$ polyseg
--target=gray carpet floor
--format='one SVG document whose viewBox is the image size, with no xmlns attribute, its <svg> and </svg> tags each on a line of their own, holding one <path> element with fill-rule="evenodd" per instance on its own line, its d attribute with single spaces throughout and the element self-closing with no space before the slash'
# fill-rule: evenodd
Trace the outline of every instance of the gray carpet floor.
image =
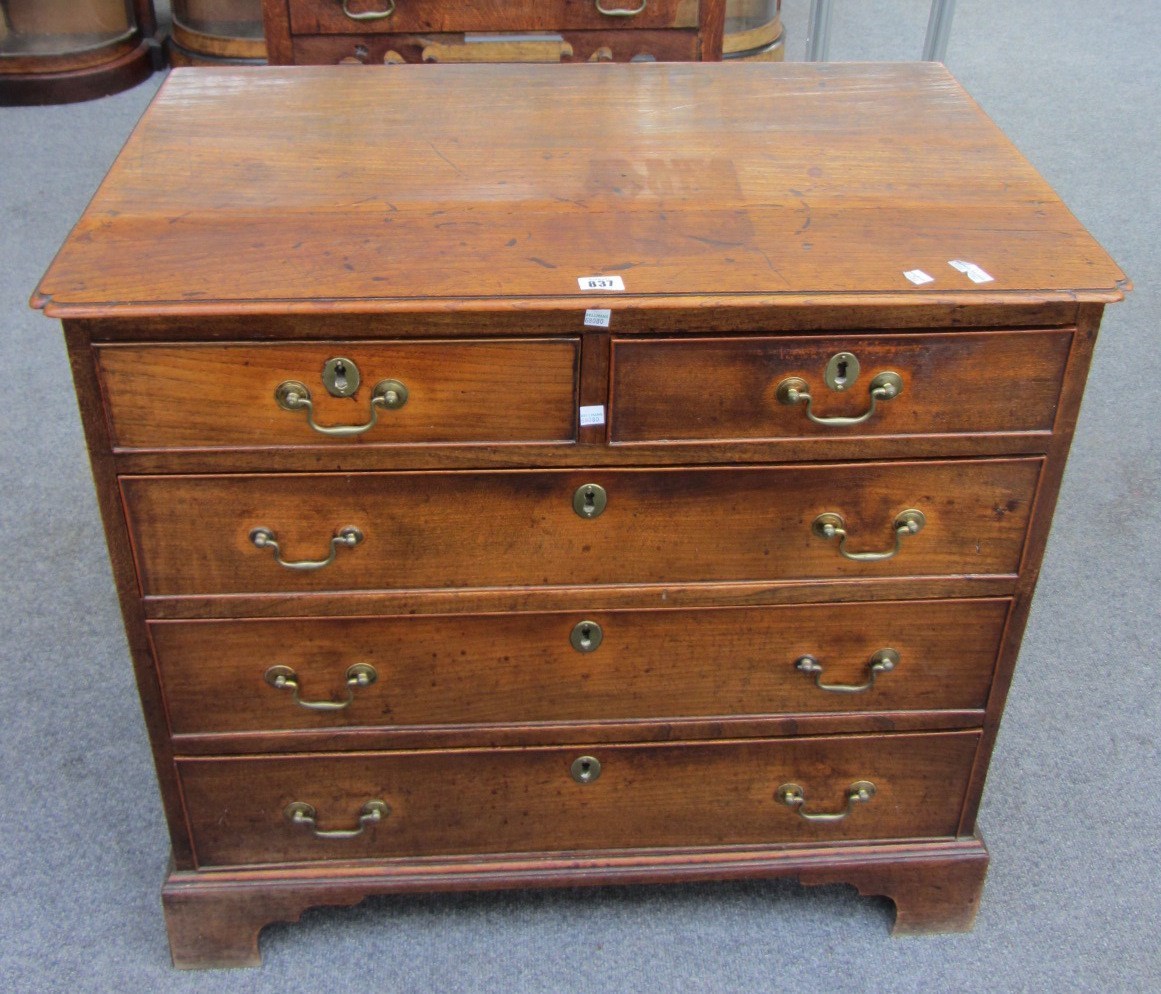
<svg viewBox="0 0 1161 994">
<path fill-rule="evenodd" d="M 1135 293 L 1107 313 L 1040 585 L 980 818 L 994 858 L 976 930 L 966 935 L 891 940 L 891 906 L 841 887 L 805 890 L 790 882 L 375 899 L 353 909 L 310 911 L 301 924 L 272 926 L 263 935 L 263 970 L 180 974 L 170 969 L 158 893 L 167 858 L 167 842 L 114 595 L 62 342 L 56 325 L 26 308 L 27 297 L 161 80 L 91 104 L 0 111 L 0 384 L 0 750 L 0 987 L 7 991 L 643 991 L 1161 991 L 1161 874 L 1156 853 L 1161 812 L 1161 681 L 1157 591 L 1161 573 L 1159 280 L 1160 272 L 1158 0 L 960 0 L 947 63 L 1136 282 Z M 921 52 L 927 5 L 919 0 L 838 0 L 831 57 L 843 60 L 913 59 Z M 786 0 L 790 58 L 802 58 L 807 0 Z"/>
</svg>

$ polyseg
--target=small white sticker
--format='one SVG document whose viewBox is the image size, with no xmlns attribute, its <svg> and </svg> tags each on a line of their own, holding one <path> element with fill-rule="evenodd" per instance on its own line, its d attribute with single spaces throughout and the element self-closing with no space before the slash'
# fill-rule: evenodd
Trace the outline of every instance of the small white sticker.
<svg viewBox="0 0 1161 994">
<path fill-rule="evenodd" d="M 949 260 L 949 265 L 968 276 L 971 281 L 978 284 L 991 282 L 995 279 L 976 264 L 971 262 L 960 260 Z"/>
<path fill-rule="evenodd" d="M 590 406 L 581 406 L 579 410 L 581 426 L 593 426 L 605 424 L 605 409 L 603 405 L 594 405 Z"/>
<path fill-rule="evenodd" d="M 916 270 L 906 271 L 903 274 L 909 281 L 916 285 L 922 285 L 927 283 L 934 282 L 934 278 L 923 270 L 915 269 Z"/>
<path fill-rule="evenodd" d="M 586 309 L 584 320 L 584 326 L 588 327 L 607 328 L 610 326 L 611 314 L 611 309 L 590 309 Z"/>
<path fill-rule="evenodd" d="M 579 286 L 582 291 L 625 291 L 623 280 L 620 276 L 614 275 L 612 276 L 594 276 L 577 278 Z"/>
</svg>

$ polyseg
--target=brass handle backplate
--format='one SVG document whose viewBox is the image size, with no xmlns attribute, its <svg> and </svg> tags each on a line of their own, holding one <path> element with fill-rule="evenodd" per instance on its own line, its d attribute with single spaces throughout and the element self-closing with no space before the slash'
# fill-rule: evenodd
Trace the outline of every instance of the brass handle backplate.
<svg viewBox="0 0 1161 994">
<path fill-rule="evenodd" d="M 313 403 L 310 390 L 301 382 L 292 380 L 283 381 L 275 390 L 275 401 L 281 409 L 292 412 L 305 411 L 309 427 L 321 434 L 333 437 L 351 437 L 365 433 L 377 424 L 379 409 L 397 410 L 407 402 L 408 391 L 405 385 L 397 380 L 389 379 L 378 382 L 372 393 L 369 420 L 361 425 L 321 425 L 315 420 Z"/>
<path fill-rule="evenodd" d="M 812 524 L 812 531 L 816 536 L 828 541 L 839 537 L 839 553 L 846 559 L 858 562 L 875 562 L 892 558 L 901 550 L 903 538 L 917 533 L 922 530 L 926 523 L 925 515 L 917 509 L 907 509 L 898 514 L 893 523 L 895 539 L 893 548 L 880 552 L 849 552 L 846 547 L 848 539 L 844 518 L 838 513 L 826 512 L 817 516 Z"/>
<path fill-rule="evenodd" d="M 388 5 L 385 10 L 377 11 L 354 12 L 349 8 L 350 0 L 342 0 L 342 9 L 344 14 L 349 18 L 356 21 L 370 21 L 386 19 L 391 17 L 395 11 L 396 7 L 396 0 L 388 0 Z"/>
<path fill-rule="evenodd" d="M 823 667 L 814 656 L 805 655 L 796 660 L 795 667 L 799 672 L 814 676 L 815 683 L 821 690 L 837 693 L 855 693 L 872 689 L 878 674 L 889 672 L 898 665 L 900 658 L 896 649 L 884 648 L 875 652 L 867 664 L 868 674 L 867 680 L 860 684 L 838 684 L 822 682 Z"/>
<path fill-rule="evenodd" d="M 377 681 L 377 673 L 373 666 L 366 664 L 356 664 L 349 667 L 346 672 L 346 684 L 348 688 L 347 700 L 341 702 L 325 701 L 303 701 L 300 696 L 300 686 L 297 674 L 292 668 L 282 665 L 273 666 L 267 669 L 264 675 L 265 681 L 275 689 L 291 691 L 294 702 L 303 709 L 315 711 L 336 711 L 345 709 L 353 703 L 355 690 L 369 686 Z"/>
<path fill-rule="evenodd" d="M 837 812 L 809 812 L 805 810 L 806 798 L 804 789 L 796 783 L 784 783 L 777 789 L 776 797 L 779 802 L 793 809 L 804 820 L 817 823 L 832 823 L 844 820 L 858 804 L 868 802 L 875 796 L 876 790 L 875 784 L 869 781 L 858 781 L 851 784 L 846 793 L 846 808 Z"/>
<path fill-rule="evenodd" d="M 340 548 L 352 548 L 362 542 L 364 537 L 360 529 L 353 526 L 346 526 L 339 529 L 331 539 L 329 556 L 321 560 L 305 560 L 291 561 L 283 559 L 280 546 L 274 531 L 265 527 L 254 527 L 249 534 L 249 540 L 258 550 L 271 549 L 276 563 L 287 569 L 301 571 L 319 570 L 333 563 Z"/>
<path fill-rule="evenodd" d="M 633 9 L 617 8 L 605 8 L 600 0 L 594 0 L 595 6 L 598 12 L 606 16 L 629 17 L 635 16 L 641 14 L 646 9 L 648 0 L 641 0 L 637 7 Z"/>
<path fill-rule="evenodd" d="M 776 399 L 781 404 L 790 406 L 804 403 L 806 415 L 811 422 L 819 425 L 836 427 L 858 425 L 870 419 L 875 412 L 877 403 L 881 401 L 886 402 L 898 396 L 903 391 L 903 382 L 899 374 L 892 372 L 878 373 L 871 381 L 869 389 L 870 405 L 864 413 L 856 417 L 830 416 L 820 416 L 815 414 L 813 408 L 813 399 L 806 381 L 798 377 L 788 377 L 780 382 L 776 390 Z"/>
<path fill-rule="evenodd" d="M 292 802 L 284 810 L 284 817 L 295 826 L 306 826 L 317 839 L 348 839 L 361 836 L 368 827 L 376 825 L 390 814 L 390 807 L 382 800 L 372 800 L 363 805 L 359 816 L 357 828 L 345 830 L 320 830 L 317 826 L 317 812 L 313 806 L 304 802 Z"/>
</svg>

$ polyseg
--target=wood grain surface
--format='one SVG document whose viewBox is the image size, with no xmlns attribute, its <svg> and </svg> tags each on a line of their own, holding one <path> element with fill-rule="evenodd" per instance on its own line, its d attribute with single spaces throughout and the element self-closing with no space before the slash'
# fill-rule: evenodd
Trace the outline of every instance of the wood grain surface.
<svg viewBox="0 0 1161 994">
<path fill-rule="evenodd" d="M 719 442 L 790 437 L 855 437 L 869 435 L 978 434 L 1005 431 L 1051 431 L 1071 339 L 1069 331 L 819 337 L 773 337 L 630 340 L 613 338 L 610 441 L 617 443 L 694 439 Z M 778 385 L 788 377 L 804 378 L 813 399 L 812 412 L 819 417 L 859 417 L 869 410 L 871 384 L 876 373 L 896 371 L 904 384 L 899 396 L 878 404 L 870 420 L 855 426 L 816 425 L 807 418 L 804 404 L 784 405 L 777 400 Z M 822 378 L 828 359 L 841 351 L 855 354 L 862 368 L 857 379 L 844 391 L 831 390 Z"/>
<path fill-rule="evenodd" d="M 274 730 L 649 719 L 662 720 L 676 717 L 984 708 L 1009 603 L 998 600 L 859 603 L 746 609 L 575 612 L 407 617 L 154 622 L 149 625 L 173 734 Z M 275 689 L 263 679 L 268 666 L 292 667 L 305 700 L 346 701 L 346 669 L 360 663 L 375 667 L 377 682 L 354 692 L 353 702 L 341 711 L 312 711 L 297 705 L 288 691 Z M 823 665 L 823 683 L 865 684 L 872 654 L 891 647 L 901 655 L 899 665 L 861 693 L 827 692 L 794 666 L 800 657 L 811 654 Z M 569 641 L 574 626 L 591 621 L 604 636 L 595 650 L 580 653 Z"/>
<path fill-rule="evenodd" d="M 397 856 L 604 850 L 645 847 L 705 846 L 953 836 L 979 732 L 973 732 L 705 742 L 674 745 L 604 745 L 591 747 L 602 768 L 599 778 L 585 785 L 572 780 L 569 766 L 588 751 L 583 747 L 399 752 L 317 756 L 182 759 L 177 764 L 189 811 L 199 867 Z M 847 788 L 860 779 L 875 783 L 876 795 L 838 823 L 810 823 L 774 798 L 779 786 L 790 781 L 803 786 L 812 813 L 843 810 Z M 319 830 L 353 829 L 365 802 L 382 799 L 392 810 L 380 824 L 349 840 L 321 839 L 283 817 L 286 805 L 301 800 L 317 809 Z"/>
<path fill-rule="evenodd" d="M 367 64 L 396 63 L 400 60 L 413 63 L 442 63 L 476 61 L 513 61 L 545 61 L 544 56 L 528 58 L 528 42 L 504 42 L 505 35 L 498 35 L 489 52 L 483 44 L 466 43 L 462 34 L 427 33 L 423 34 L 345 34 L 295 35 L 292 40 L 293 63 L 301 65 Z M 552 51 L 554 62 L 587 62 L 610 61 L 627 62 L 635 57 L 649 56 L 663 62 L 698 60 L 700 35 L 693 29 L 638 30 L 564 30 L 544 37 L 561 38 L 544 47 L 542 51 Z M 511 58 L 496 58 L 505 48 L 511 53 Z"/>
<path fill-rule="evenodd" d="M 600 13 L 594 0 L 397 0 L 391 17 L 372 20 L 356 20 L 346 15 L 341 4 L 332 0 L 289 0 L 290 27 L 294 34 L 413 32 L 441 32 L 556 31 L 562 29 L 696 28 L 698 24 L 698 0 L 646 0 L 640 13 L 630 17 L 611 16 Z M 349 0 L 349 8 L 355 14 L 387 10 L 391 0 Z M 609 0 L 601 5 L 608 9 L 632 10 L 641 5 L 639 0 Z"/>
<path fill-rule="evenodd" d="M 719 295 L 761 295 L 791 304 L 841 298 L 852 305 L 887 294 L 918 303 L 1119 299 L 1124 277 L 1041 178 L 938 64 L 660 64 L 322 67 L 174 70 L 44 279 L 34 300 L 55 315 L 140 314 L 167 302 L 177 313 L 213 312 L 248 304 L 266 312 L 333 309 L 335 301 L 360 302 L 369 309 L 407 309 L 417 298 L 456 307 L 487 296 L 493 309 L 521 307 L 534 300 L 573 300 L 576 306 L 624 306 L 638 296 L 704 305 Z M 626 293 L 582 296 L 577 278 L 601 274 L 621 275 Z M 949 259 L 974 261 L 995 279 L 979 286 L 948 265 Z M 902 274 L 919 267 L 936 279 L 915 287 Z"/>
<path fill-rule="evenodd" d="M 114 448 L 157 448 L 268 447 L 306 445 L 357 446 L 426 443 L 501 443 L 575 441 L 579 339 L 558 341 L 324 342 L 297 345 L 246 343 L 194 346 L 107 346 L 97 350 Z M 395 410 L 380 410 L 376 426 L 363 434 L 346 438 L 331 437 L 311 429 L 303 411 L 285 411 L 275 402 L 275 389 L 286 380 L 299 381 L 309 389 L 316 419 L 322 426 L 367 424 L 371 397 L 376 384 L 386 379 L 400 380 L 408 389 L 407 403 Z M 362 382 L 349 398 L 329 395 L 321 376 L 325 362 L 339 356 L 356 365 Z"/>
<path fill-rule="evenodd" d="M 1017 572 L 1042 460 L 1023 459 L 780 467 L 647 470 L 328 474 L 120 478 L 143 589 L 147 595 L 171 595 L 667 582 L 675 584 L 733 580 L 1008 574 Z M 822 512 L 840 513 L 846 522 L 851 551 L 881 552 L 894 546 L 896 514 L 916 507 L 928 517 L 923 531 L 905 539 L 899 555 L 881 562 L 854 562 L 840 556 L 837 542 L 813 535 L 812 522 Z M 332 536 L 348 525 L 363 530 L 363 543 L 340 550 L 333 564 L 311 572 L 285 569 L 248 537 L 256 527 L 273 531 L 287 560 L 319 560 L 328 553 Z M 591 482 L 606 488 L 609 506 L 595 519 L 581 518 L 573 509 L 574 492 Z"/>
</svg>

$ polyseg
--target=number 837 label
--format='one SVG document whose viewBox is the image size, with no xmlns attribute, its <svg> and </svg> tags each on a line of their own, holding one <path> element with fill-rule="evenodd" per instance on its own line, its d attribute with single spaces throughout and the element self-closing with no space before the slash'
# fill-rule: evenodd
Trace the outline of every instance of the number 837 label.
<svg viewBox="0 0 1161 994">
<path fill-rule="evenodd" d="M 577 278 L 579 286 L 582 291 L 624 291 L 625 287 L 621 276 L 594 276 Z"/>
</svg>

